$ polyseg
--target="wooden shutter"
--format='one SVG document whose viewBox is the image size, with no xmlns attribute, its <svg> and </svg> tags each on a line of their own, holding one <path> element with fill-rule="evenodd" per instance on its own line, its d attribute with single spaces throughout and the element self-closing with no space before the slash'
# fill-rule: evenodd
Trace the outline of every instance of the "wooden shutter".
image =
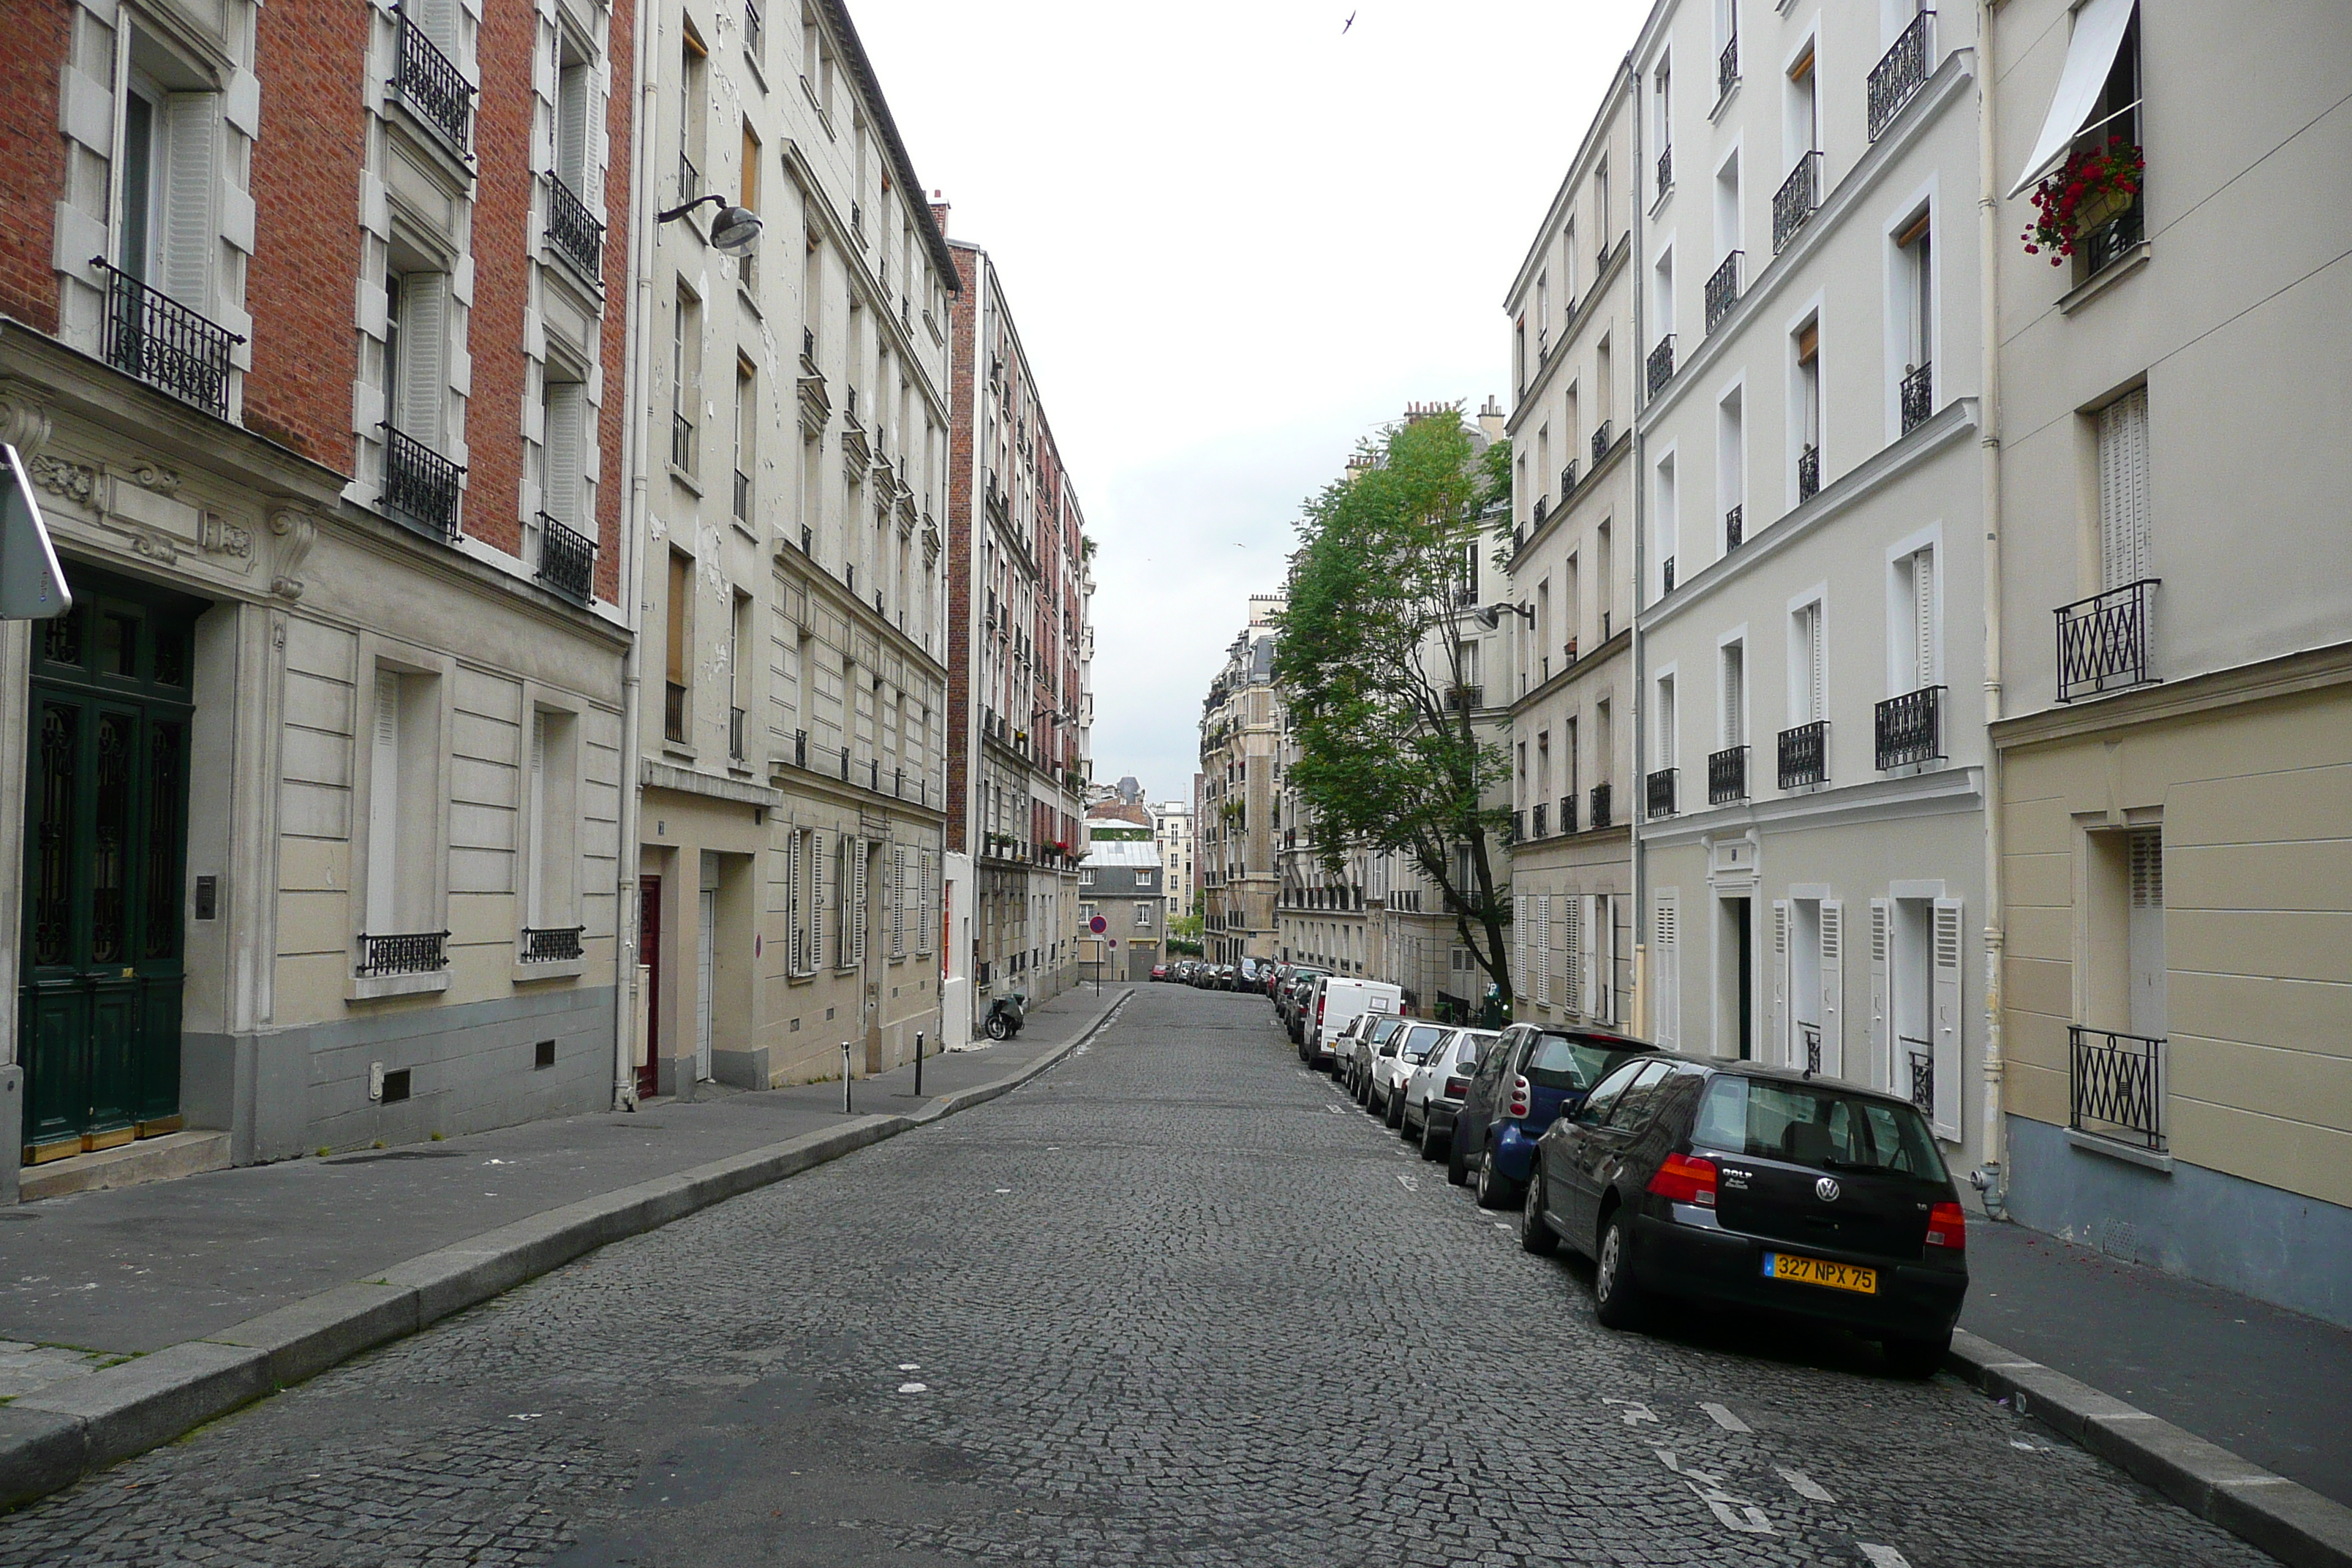
<svg viewBox="0 0 2352 1568">
<path fill-rule="evenodd" d="M 400 406 L 393 412 L 394 423 L 404 434 L 437 452 L 443 441 L 442 417 L 448 371 L 447 334 L 450 319 L 448 280 L 444 274 L 413 273 L 403 277 L 402 301 L 404 317 L 399 328 L 404 363 L 399 371 Z"/>
<path fill-rule="evenodd" d="M 1937 899 L 1933 905 L 1931 941 L 1932 979 L 1932 1074 L 1934 1106 L 1931 1122 L 1937 1135 L 1951 1142 L 1960 1141 L 1961 1089 L 1963 904 L 1960 900 Z"/>
<path fill-rule="evenodd" d="M 1822 1072 L 1832 1077 L 1843 1077 L 1843 901 L 1824 899 L 1820 903 L 1820 931 L 1821 1031 L 1822 1047 Z"/>
<path fill-rule="evenodd" d="M 821 830 L 811 830 L 808 840 L 810 894 L 807 925 L 808 946 L 807 973 L 814 973 L 824 965 L 824 835 Z"/>
<path fill-rule="evenodd" d="M 1582 973 L 1582 989 L 1585 1013 L 1588 1019 L 1597 1020 L 1605 1016 L 1605 1005 L 1599 984 L 1597 916 L 1601 908 L 1598 895 L 1585 895 L 1582 900 L 1582 943 L 1579 957 Z"/>
<path fill-rule="evenodd" d="M 1934 627 L 1935 582 L 1934 552 L 1924 548 L 1912 556 L 1914 665 L 1916 678 L 1914 689 L 1923 689 L 1936 684 L 1936 668 Z"/>
<path fill-rule="evenodd" d="M 1536 1000 L 1548 1006 L 1551 1000 L 1549 972 L 1549 920 L 1551 900 L 1549 895 L 1539 895 L 1535 898 L 1536 920 L 1534 950 Z"/>
<path fill-rule="evenodd" d="M 1781 1065 L 1804 1068 L 1801 1047 L 1794 1038 L 1790 1012 L 1790 905 L 1787 900 L 1775 900 L 1772 904 L 1771 949 L 1768 968 L 1769 987 L 1768 1059 Z"/>
<path fill-rule="evenodd" d="M 410 16 L 425 35 L 455 66 L 458 51 L 458 0 L 410 0 Z"/>
<path fill-rule="evenodd" d="M 863 839 L 845 841 L 852 844 L 854 897 L 851 900 L 854 933 L 850 947 L 853 965 L 862 968 L 866 963 L 867 929 L 870 923 L 868 917 L 868 843 Z"/>
<path fill-rule="evenodd" d="M 162 291 L 207 317 L 215 313 L 210 292 L 220 224 L 215 211 L 216 147 L 219 141 L 219 96 L 210 92 L 173 93 L 164 101 L 164 201 L 159 231 Z"/>
<path fill-rule="evenodd" d="M 1576 896 L 1570 896 L 1564 900 L 1563 950 L 1565 960 L 1563 970 L 1565 993 L 1562 1000 L 1566 1008 L 1572 1013 L 1581 1011 L 1583 994 L 1581 975 L 1583 923 L 1581 918 L 1581 899 Z"/>
<path fill-rule="evenodd" d="M 1525 997 L 1527 994 L 1528 953 L 1527 933 L 1529 915 L 1528 900 L 1526 896 L 1514 897 L 1512 966 L 1512 991 L 1515 995 Z"/>
<path fill-rule="evenodd" d="M 1893 912 L 1892 901 L 1883 899 L 1872 899 L 1869 962 L 1870 978 L 1869 1059 L 1865 1080 L 1880 1082 L 1898 1092 L 1908 1093 L 1894 1061 L 1889 953 Z"/>
<path fill-rule="evenodd" d="M 1665 1048 L 1678 1048 L 1680 985 L 1678 897 L 1673 892 L 1661 890 L 1654 914 L 1656 956 L 1657 1003 L 1654 1011 L 1657 1044 Z"/>
<path fill-rule="evenodd" d="M 2150 575 L 2148 470 L 2149 467 L 2148 396 L 2144 386 L 2110 404 L 2096 416 L 2102 590 L 2126 585 Z"/>
<path fill-rule="evenodd" d="M 904 847 L 893 845 L 891 848 L 890 888 L 889 899 L 891 929 L 890 941 L 890 955 L 893 960 L 906 957 L 906 858 Z"/>
<path fill-rule="evenodd" d="M 592 96 L 590 68 L 584 64 L 564 67 L 561 60 L 561 41 L 556 46 L 558 52 L 556 151 L 556 174 L 573 194 L 584 202 L 587 195 L 585 181 L 588 104 Z"/>
<path fill-rule="evenodd" d="M 551 383 L 546 389 L 543 452 L 542 506 L 550 516 L 579 530 L 583 517 L 582 504 L 585 396 L 585 384 L 575 382 Z"/>
<path fill-rule="evenodd" d="M 397 930 L 398 812 L 400 676 L 380 668 L 377 671 L 373 719 L 371 730 L 370 806 L 368 825 L 366 925 L 371 934 L 387 934 Z"/>
<path fill-rule="evenodd" d="M 1817 602 L 1803 611 L 1804 666 L 1800 675 L 1804 686 L 1805 722 L 1816 721 L 1825 717 L 1825 626 L 1822 603 Z"/>
</svg>

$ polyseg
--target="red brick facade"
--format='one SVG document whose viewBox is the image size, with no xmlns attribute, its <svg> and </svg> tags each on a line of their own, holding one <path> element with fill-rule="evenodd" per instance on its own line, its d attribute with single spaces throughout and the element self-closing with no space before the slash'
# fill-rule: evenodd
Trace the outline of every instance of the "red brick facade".
<svg viewBox="0 0 2352 1568">
<path fill-rule="evenodd" d="M 0 312 L 48 333 L 56 331 L 58 292 L 52 263 L 54 207 L 64 176 L 65 146 L 58 126 L 58 91 L 72 8 L 67 0 L 34 0 L 5 6 L 7 46 L 0 50 Z"/>
</svg>

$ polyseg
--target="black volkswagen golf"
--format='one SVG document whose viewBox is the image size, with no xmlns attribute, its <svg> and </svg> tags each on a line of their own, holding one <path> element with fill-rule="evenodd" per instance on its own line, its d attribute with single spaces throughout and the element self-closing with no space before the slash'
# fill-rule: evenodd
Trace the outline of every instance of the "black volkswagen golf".
<svg viewBox="0 0 2352 1568">
<path fill-rule="evenodd" d="M 1596 1316 L 1609 1328 L 1633 1328 L 1650 1294 L 1812 1316 L 1882 1342 L 1891 1365 L 1909 1376 L 1931 1375 L 1948 1349 L 1967 1288 L 1964 1212 L 1926 1121 L 1909 1102 L 1859 1086 L 1750 1063 L 1656 1055 L 1623 1064 L 1541 1137 L 1525 1200 L 1520 1239 L 1528 1251 L 1547 1254 L 1562 1242 L 1595 1259 Z"/>
</svg>

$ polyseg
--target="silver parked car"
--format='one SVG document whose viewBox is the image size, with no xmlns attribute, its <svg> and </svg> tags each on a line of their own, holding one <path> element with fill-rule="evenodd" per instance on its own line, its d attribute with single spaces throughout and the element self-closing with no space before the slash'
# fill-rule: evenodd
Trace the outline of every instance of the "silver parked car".
<svg viewBox="0 0 2352 1568">
<path fill-rule="evenodd" d="M 1406 1141 L 1417 1143 L 1424 1159 L 1439 1159 L 1450 1150 L 1455 1120 L 1479 1060 L 1499 1037 L 1496 1031 L 1458 1027 L 1412 1071 L 1406 1082 L 1398 1125 Z"/>
</svg>

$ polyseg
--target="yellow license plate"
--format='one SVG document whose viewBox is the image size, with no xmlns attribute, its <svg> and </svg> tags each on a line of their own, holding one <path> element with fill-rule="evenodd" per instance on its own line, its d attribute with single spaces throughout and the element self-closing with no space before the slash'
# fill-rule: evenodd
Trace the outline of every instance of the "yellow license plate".
<svg viewBox="0 0 2352 1568">
<path fill-rule="evenodd" d="M 1763 1261 L 1766 1277 L 1800 1282 L 1861 1293 L 1876 1293 L 1877 1275 L 1874 1268 L 1842 1264 L 1797 1255 L 1766 1252 Z"/>
</svg>

